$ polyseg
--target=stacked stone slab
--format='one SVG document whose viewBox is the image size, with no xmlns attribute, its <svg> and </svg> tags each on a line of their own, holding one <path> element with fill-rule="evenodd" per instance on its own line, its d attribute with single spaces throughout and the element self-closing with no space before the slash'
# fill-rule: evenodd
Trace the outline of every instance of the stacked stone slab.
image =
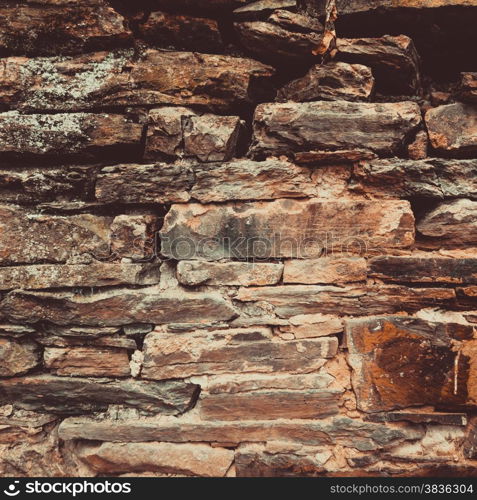
<svg viewBox="0 0 477 500">
<path fill-rule="evenodd" d="M 475 0 L 397 1 L 337 0 L 336 32 L 324 18 L 325 0 L 186 0 L 124 3 L 104 0 L 32 0 L 0 3 L 0 476 L 410 476 L 475 476 L 477 468 L 477 138 L 477 69 L 472 52 L 475 31 L 467 26 L 477 15 Z M 437 70 L 431 47 L 440 28 L 448 57 Z"/>
</svg>

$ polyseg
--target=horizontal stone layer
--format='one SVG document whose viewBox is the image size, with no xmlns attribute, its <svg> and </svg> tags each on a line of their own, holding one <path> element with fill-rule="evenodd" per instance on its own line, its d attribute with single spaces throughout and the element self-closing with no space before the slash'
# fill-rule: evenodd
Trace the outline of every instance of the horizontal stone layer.
<svg viewBox="0 0 477 500">
<path fill-rule="evenodd" d="M 259 202 L 230 205 L 173 205 L 166 217 L 161 232 L 162 252 L 165 256 L 177 259 L 197 259 L 216 260 L 229 257 L 242 258 L 260 258 L 291 257 L 308 258 L 320 256 L 325 249 L 335 252 L 371 253 L 386 248 L 404 248 L 410 246 L 414 239 L 414 219 L 408 201 L 365 201 L 343 200 L 326 201 L 317 199 L 305 200 L 279 200 L 272 202 Z"/>
<path fill-rule="evenodd" d="M 354 282 L 365 281 L 367 276 L 366 265 L 365 259 L 356 257 L 323 257 L 319 259 L 301 260 L 290 260 L 285 262 L 283 279 L 283 283 L 326 284 Z"/>
<path fill-rule="evenodd" d="M 285 342 L 272 338 L 270 331 L 266 328 L 251 328 L 249 329 L 232 329 L 207 332 L 187 332 L 183 334 L 170 334 L 154 332 L 147 335 L 144 344 L 144 357 L 142 377 L 157 380 L 211 374 L 236 373 L 276 373 L 280 372 L 297 373 L 308 373 L 318 369 L 324 364 L 326 359 L 335 356 L 338 345 L 337 338 L 323 338 L 314 340 L 292 341 Z"/>
<path fill-rule="evenodd" d="M 256 108 L 253 125 L 254 135 L 250 154 L 256 158 L 319 149 L 349 149 L 366 147 L 372 151 L 384 155 L 391 156 L 397 154 L 409 136 L 421 124 L 421 114 L 417 104 L 410 102 L 386 103 L 355 103 L 337 100 L 332 102 L 322 101 L 306 103 L 273 103 L 261 104 Z"/>
<path fill-rule="evenodd" d="M 214 110 L 229 110 L 255 101 L 257 89 L 256 85 L 273 75 L 273 69 L 251 59 L 186 52 L 147 49 L 135 55 L 132 50 L 90 53 L 74 57 L 60 58 L 7 58 L 0 60 L 0 104 L 14 108 L 40 112 L 45 111 L 76 111 L 118 106 L 171 105 L 195 105 Z M 205 80 L 211 83 L 204 85 Z"/>
<path fill-rule="evenodd" d="M 384 316 L 360 320 L 351 320 L 346 322 L 346 335 L 349 352 L 349 361 L 353 369 L 353 387 L 357 396 L 358 406 L 362 411 L 375 412 L 417 406 L 431 405 L 443 408 L 457 408 L 474 403 L 470 389 L 475 382 L 475 374 L 472 365 L 474 361 L 470 359 L 462 345 L 456 350 L 454 340 L 473 342 L 473 326 L 448 323 L 436 323 L 414 318 Z"/>
<path fill-rule="evenodd" d="M 385 281 L 411 283 L 440 283 L 459 284 L 464 283 L 477 284 L 477 258 L 449 258 L 430 255 L 425 257 L 415 256 L 386 256 L 376 257 L 370 260 L 368 266 L 369 277 L 378 278 Z"/>
<path fill-rule="evenodd" d="M 0 389 L 0 405 L 12 405 L 17 408 L 50 412 L 55 414 L 74 415 L 106 410 L 109 405 L 121 405 L 139 410 L 147 414 L 177 415 L 186 412 L 193 404 L 198 394 L 199 386 L 181 381 L 152 382 L 144 381 L 138 381 L 130 379 L 117 381 L 105 379 L 70 378 L 47 375 L 37 375 L 3 380 Z"/>
<path fill-rule="evenodd" d="M 405 311 L 413 312 L 426 307 L 458 308 L 455 290 L 445 288 L 412 288 L 404 286 L 350 286 L 344 287 L 316 285 L 284 285 L 280 286 L 240 288 L 236 296 L 237 301 L 263 303 L 272 306 L 275 313 L 281 317 L 288 318 L 303 314 L 315 314 L 364 315 L 393 313 Z M 460 307 L 466 307 L 463 303 Z"/>
<path fill-rule="evenodd" d="M 192 442 L 230 443 L 234 445 L 243 442 L 259 442 L 287 440 L 310 445 L 344 444 L 362 451 L 368 451 L 395 446 L 404 441 L 417 439 L 425 433 L 420 429 L 394 428 L 390 425 L 386 425 L 360 421 L 345 417 L 335 417 L 318 421 L 290 421 L 283 419 L 274 421 L 210 422 L 186 422 L 151 419 L 117 420 L 113 426 L 110 420 L 91 420 L 83 418 L 68 418 L 59 425 L 59 436 L 64 440 L 82 439 L 117 442 L 144 442 L 155 441 L 185 443 Z"/>
<path fill-rule="evenodd" d="M 95 262 L 87 265 L 40 265 L 5 267 L 0 267 L 0 290 L 9 290 L 18 288 L 25 289 L 38 289 L 72 287 L 91 287 L 121 285 L 153 285 L 159 283 L 160 273 L 158 264 L 132 264 Z"/>
<path fill-rule="evenodd" d="M 14 321 L 29 323 L 46 321 L 59 325 L 112 326 L 140 323 L 153 323 L 157 324 L 178 322 L 185 323 L 204 323 L 229 320 L 237 315 L 232 306 L 219 295 L 214 293 L 187 292 L 182 289 L 163 291 L 155 287 L 136 289 L 115 289 L 87 296 L 68 292 L 59 293 L 16 291 L 10 292 L 0 303 L 0 312 Z"/>
</svg>

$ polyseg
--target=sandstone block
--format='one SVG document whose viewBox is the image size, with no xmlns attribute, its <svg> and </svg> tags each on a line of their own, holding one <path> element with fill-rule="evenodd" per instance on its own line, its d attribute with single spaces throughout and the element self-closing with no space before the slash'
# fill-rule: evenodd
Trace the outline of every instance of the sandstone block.
<svg viewBox="0 0 477 500">
<path fill-rule="evenodd" d="M 234 451 L 203 444 L 167 443 L 112 443 L 104 442 L 100 444 L 92 444 L 78 443 L 75 449 L 75 454 L 97 472 L 101 474 L 109 474 L 151 472 L 184 476 L 223 477 L 233 463 L 234 457 Z"/>
<path fill-rule="evenodd" d="M 118 258 L 129 258 L 135 260 L 149 260 L 156 256 L 156 243 L 159 220 L 157 216 L 153 215 L 120 215 L 115 217 L 111 225 L 111 253 Z"/>
<path fill-rule="evenodd" d="M 384 203 L 380 201 L 328 200 L 311 199 L 307 200 L 278 200 L 271 202 L 262 202 L 221 205 L 173 205 L 166 217 L 160 234 L 163 255 L 179 260 L 201 259 L 216 260 L 224 258 L 268 258 L 291 257 L 306 258 L 319 257 L 325 250 L 329 253 L 346 252 L 365 254 L 388 248 L 405 248 L 411 245 L 414 239 L 414 219 L 408 201 L 390 200 Z"/>
<path fill-rule="evenodd" d="M 366 263 L 365 259 L 356 257 L 321 257 L 323 258 L 308 260 L 291 260 L 285 262 L 283 283 L 326 284 L 366 281 Z"/>
<path fill-rule="evenodd" d="M 234 373 L 268 373 L 279 372 L 306 373 L 318 369 L 324 364 L 324 360 L 332 357 L 337 353 L 337 338 L 285 342 L 273 339 L 268 329 L 260 328 L 219 330 L 210 332 L 188 332 L 184 334 L 171 334 L 155 332 L 148 334 L 145 340 L 142 376 L 149 379 L 164 379 L 211 374 Z"/>
<path fill-rule="evenodd" d="M 72 287 L 94 287 L 120 285 L 153 285 L 159 283 L 160 273 L 158 264 L 133 264 L 93 262 L 87 265 L 39 265 L 4 267 L 0 267 L 0 290 L 25 289 L 38 289 Z"/>
<path fill-rule="evenodd" d="M 443 202 L 434 209 L 424 215 L 424 216 L 417 224 L 417 231 L 427 238 L 423 245 L 449 247 L 470 246 L 477 244 L 477 201 L 465 199 L 461 199 Z"/>
<path fill-rule="evenodd" d="M 20 114 L 16 112 L 0 113 L 0 156 L 16 159 L 26 157 L 38 158 L 39 155 L 50 157 L 93 158 L 102 152 L 107 152 L 131 156 L 139 153 L 142 130 L 142 125 L 130 122 L 125 116 L 116 114 L 70 113 L 44 114 Z"/>
<path fill-rule="evenodd" d="M 386 281 L 410 283 L 438 283 L 461 284 L 466 283 L 473 284 L 477 284 L 477 259 L 473 258 L 450 258 L 434 256 L 431 254 L 428 256 L 419 257 L 405 256 L 383 256 L 372 258 L 369 262 L 369 276 Z"/>
<path fill-rule="evenodd" d="M 203 285 L 234 285 L 249 286 L 272 285 L 279 282 L 283 273 L 283 265 L 270 263 L 256 263 L 234 262 L 218 263 L 198 261 L 180 261 L 177 266 L 177 277 L 180 283 L 190 286 Z"/>
<path fill-rule="evenodd" d="M 135 56 L 132 50 L 92 53 L 66 58 L 4 58 L 0 67 L 0 104 L 22 109 L 40 111 L 78 111 L 122 106 L 173 105 L 183 106 L 194 105 L 210 110 L 225 111 L 256 102 L 259 95 L 257 85 L 262 89 L 266 85 L 265 81 L 273 74 L 273 69 L 254 60 L 227 56 L 147 49 Z M 202 82 L 211 82 L 207 86 Z"/>
<path fill-rule="evenodd" d="M 185 108 L 168 107 L 150 110 L 148 122 L 145 155 L 145 159 L 152 160 L 174 158 L 193 158 L 202 162 L 221 161 L 228 161 L 235 155 L 241 127 L 240 118 L 235 116 L 220 116 L 209 114 L 199 115 Z"/>
<path fill-rule="evenodd" d="M 306 75 L 287 84 L 279 90 L 277 99 L 280 101 L 292 101 L 301 102 L 321 100 L 368 100 L 372 95 L 374 88 L 374 79 L 371 71 L 368 67 L 358 64 L 350 64 L 339 62 L 332 62 L 325 65 L 316 65 L 312 67 Z"/>
<path fill-rule="evenodd" d="M 373 412 L 423 405 L 456 408 L 467 403 L 467 380 L 469 373 L 468 358 L 458 355 L 452 344 L 453 339 L 472 338 L 473 330 L 471 326 L 427 322 L 421 319 L 398 317 L 377 317 L 377 318 L 348 321 L 346 328 L 347 344 L 350 352 L 349 361 L 353 369 L 353 386 L 357 396 L 359 408 L 364 411 Z"/>
<path fill-rule="evenodd" d="M 17 340 L 6 338 L 0 338 L 0 376 L 5 377 L 10 377 L 23 374 L 36 367 L 40 361 L 40 355 L 38 346 L 35 342 L 27 340 Z"/>
<path fill-rule="evenodd" d="M 72 378 L 47 375 L 36 375 L 3 380 L 0 389 L 0 404 L 12 404 L 16 407 L 28 410 L 37 410 L 50 412 L 56 414 L 75 415 L 99 411 L 105 411 L 110 404 L 121 405 L 130 408 L 135 408 L 147 414 L 178 415 L 188 410 L 194 403 L 199 391 L 199 386 L 181 381 L 150 382 L 127 379 L 119 381 L 104 379 Z"/>
<path fill-rule="evenodd" d="M 440 154 L 453 157 L 472 156 L 477 152 L 477 109 L 472 105 L 460 103 L 455 103 L 430 109 L 425 116 L 426 125 L 428 129 L 430 141 L 433 148 Z"/>
<path fill-rule="evenodd" d="M 126 377 L 130 376 L 131 372 L 129 364 L 129 358 L 126 350 L 114 349 L 84 347 L 72 348 L 67 348 L 47 347 L 44 352 L 44 361 L 45 367 L 55 375 L 72 376 L 101 377 Z"/>
<path fill-rule="evenodd" d="M 255 158 L 313 150 L 328 149 L 349 149 L 366 147 L 376 153 L 389 156 L 397 154 L 399 150 L 405 143 L 408 136 L 422 123 L 418 105 L 410 102 L 388 103 L 356 103 L 345 101 L 318 101 L 307 103 L 283 103 L 261 104 L 256 109 L 254 117 L 254 136 L 250 154 Z"/>
<path fill-rule="evenodd" d="M 383 93 L 401 95 L 414 95 L 420 88 L 420 61 L 413 42 L 409 37 L 404 35 L 394 36 L 385 35 L 379 38 L 341 38 L 337 39 L 338 59 L 348 63 L 361 64 L 371 67 L 376 81 L 376 90 Z"/>
<path fill-rule="evenodd" d="M 47 321 L 58 325 L 111 326 L 125 325 L 135 323 L 207 323 L 227 320 L 236 316 L 235 310 L 220 295 L 212 293 L 191 293 L 180 289 L 176 290 L 162 291 L 154 287 L 137 289 L 114 289 L 88 296 L 68 292 L 60 293 L 16 291 L 10 292 L 0 304 L 0 310 L 8 317 L 17 318 L 19 322 L 32 323 L 39 321 Z"/>
<path fill-rule="evenodd" d="M 30 4 L 3 5 L 0 9 L 0 50 L 12 53 L 38 55 L 56 55 L 60 53 L 73 53 L 86 52 L 99 48 L 109 47 L 123 43 L 132 37 L 132 32 L 128 29 L 123 17 L 104 2 L 97 1 L 94 5 L 88 5 L 86 1 L 74 6 L 73 2 L 63 4 L 37 5 L 43 2 L 37 2 Z"/>
<path fill-rule="evenodd" d="M 178 15 L 160 11 L 153 11 L 148 16 L 139 26 L 139 33 L 141 37 L 158 46 L 166 48 L 172 47 L 183 50 L 190 50 L 200 52 L 222 52 L 224 47 L 218 25 L 216 20 L 185 15 Z"/>
</svg>

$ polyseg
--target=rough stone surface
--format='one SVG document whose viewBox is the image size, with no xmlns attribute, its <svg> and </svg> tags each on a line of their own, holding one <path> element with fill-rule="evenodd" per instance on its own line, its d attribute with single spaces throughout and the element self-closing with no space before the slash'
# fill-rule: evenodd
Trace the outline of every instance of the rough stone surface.
<svg viewBox="0 0 477 500">
<path fill-rule="evenodd" d="M 278 93 L 278 100 L 283 101 L 294 101 L 301 102 L 321 100 L 332 100 L 341 99 L 353 101 L 358 100 L 368 100 L 372 95 L 374 88 L 374 79 L 371 71 L 368 67 L 358 64 L 350 64 L 339 62 L 335 62 L 325 65 L 314 65 L 305 76 L 289 83 L 280 89 Z"/>
<path fill-rule="evenodd" d="M 321 368 L 325 359 L 335 356 L 337 349 L 337 339 L 331 338 L 291 342 L 274 341 L 268 328 L 254 328 L 252 329 L 232 329 L 207 332 L 188 332 L 184 334 L 171 334 L 155 332 L 148 334 L 145 340 L 144 359 L 142 374 L 144 378 L 157 380 L 208 374 L 235 373 L 268 373 L 279 372 L 306 373 Z"/>
<path fill-rule="evenodd" d="M 186 52 L 146 49 L 136 59 L 131 51 L 98 52 L 65 59 L 61 58 L 7 58 L 2 60 L 0 75 L 1 104 L 23 109 L 42 111 L 66 111 L 85 110 L 116 106 L 143 105 L 199 105 L 209 109 L 225 110 L 254 102 L 258 84 L 273 74 L 273 69 L 251 59 Z M 202 81 L 210 81 L 208 85 L 203 85 Z"/>
<path fill-rule="evenodd" d="M 463 100 L 473 103 L 477 103 L 477 72 L 466 72 L 462 73 L 462 77 L 460 85 L 459 97 Z"/>
<path fill-rule="evenodd" d="M 43 2 L 36 2 L 29 5 L 4 5 L 0 7 L 0 50 L 21 55 L 29 54 L 34 55 L 55 55 L 59 53 L 78 53 L 83 51 L 87 52 L 93 49 L 117 45 L 131 38 L 132 32 L 127 28 L 124 18 L 104 2 L 97 2 L 93 5 L 87 5 L 87 1 L 80 5 L 68 4 L 35 5 Z"/>
<path fill-rule="evenodd" d="M 137 289 L 114 289 L 90 295 L 84 295 L 67 292 L 56 294 L 41 292 L 11 291 L 0 304 L 0 309 L 7 317 L 28 323 L 47 321 L 58 325 L 111 326 L 145 322 L 164 323 L 174 322 L 191 323 L 211 322 L 230 319 L 236 315 L 234 310 L 219 294 L 187 292 L 183 290 L 169 291 L 163 292 L 156 287 Z"/>
<path fill-rule="evenodd" d="M 279 200 L 272 202 L 260 202 L 238 205 L 173 205 L 165 220 L 161 233 L 162 251 L 165 256 L 181 259 L 201 259 L 216 260 L 232 256 L 239 258 L 304 257 L 317 257 L 325 250 L 338 252 L 345 251 L 364 253 L 387 248 L 405 248 L 414 242 L 414 221 L 408 203 L 404 201 L 387 201 L 383 211 L 383 202 L 363 201 L 342 201 L 324 202 L 317 199 L 307 200 Z M 309 228 L 306 232 L 301 231 L 303 227 Z"/>
<path fill-rule="evenodd" d="M 70 349 L 49 347 L 44 350 L 44 361 L 45 365 L 53 374 L 67 376 L 106 377 L 128 377 L 131 373 L 128 356 L 126 350 L 91 348 L 87 347 Z"/>
<path fill-rule="evenodd" d="M 230 285 L 251 286 L 270 285 L 277 284 L 281 279 L 283 272 L 283 265 L 270 263 L 253 263 L 231 262 L 218 263 L 198 261 L 179 261 L 177 268 L 177 277 L 180 283 L 190 286 L 203 285 Z"/>
<path fill-rule="evenodd" d="M 444 202 L 439 204 L 436 208 L 425 214 L 423 218 L 417 223 L 417 231 L 429 240 L 429 245 L 434 245 L 448 247 L 455 247 L 467 245 L 477 245 L 477 201 L 465 199 Z M 426 245 L 427 241 L 422 243 Z"/>
<path fill-rule="evenodd" d="M 186 50 L 191 50 L 199 52 L 222 52 L 224 48 L 217 21 L 211 19 L 182 15 L 176 15 L 165 12 L 157 11 L 153 11 L 148 16 L 146 20 L 140 24 L 139 29 L 140 36 L 147 40 L 155 45 L 167 48 L 171 47 Z"/>
<path fill-rule="evenodd" d="M 34 368 L 39 364 L 40 358 L 38 346 L 34 341 L 24 340 L 17 341 L 13 339 L 5 338 L 0 338 L 0 376 L 5 377 L 10 377 L 23 374 Z"/>
<path fill-rule="evenodd" d="M 203 162 L 218 161 L 228 161 L 235 155 L 241 124 L 239 117 L 229 116 L 218 116 L 209 114 L 199 115 L 185 108 L 168 107 L 151 110 L 148 123 L 146 143 L 145 158 L 149 160 L 163 159 L 168 157 L 177 158 L 186 158 L 191 157 Z"/>
<path fill-rule="evenodd" d="M 467 401 L 468 360 L 453 349 L 452 339 L 471 338 L 473 334 L 471 325 L 466 328 L 460 325 L 432 323 L 413 318 L 391 317 L 379 317 L 370 319 L 348 321 L 346 329 L 347 343 L 350 353 L 349 361 L 353 369 L 353 386 L 357 396 L 358 406 L 361 410 L 372 412 L 427 404 L 441 407 L 465 405 Z"/>
<path fill-rule="evenodd" d="M 379 104 L 369 103 L 355 103 L 344 101 L 327 102 L 261 104 L 257 107 L 254 118 L 254 140 L 250 155 L 257 157 L 263 157 L 273 154 L 285 154 L 316 149 L 343 149 L 359 147 L 365 144 L 371 151 L 388 156 L 398 153 L 409 135 L 422 121 L 418 106 L 414 103 L 408 102 Z"/>
<path fill-rule="evenodd" d="M 88 444 L 78 443 L 75 452 L 79 458 L 101 474 L 140 472 L 152 472 L 184 476 L 223 477 L 231 466 L 234 459 L 234 451 L 202 444 L 144 443 L 105 443 L 98 444 Z"/>
<path fill-rule="evenodd" d="M 304 260 L 293 260 L 285 262 L 283 281 L 284 283 L 325 284 L 341 283 L 366 281 L 366 261 L 361 258 L 343 257 L 324 257 L 320 259 Z"/>
<path fill-rule="evenodd" d="M 477 109 L 471 105 L 459 103 L 455 103 L 431 109 L 426 113 L 425 118 L 426 123 L 429 133 L 430 143 L 437 153 L 447 156 L 455 157 L 473 155 L 477 152 Z"/>
<path fill-rule="evenodd" d="M 159 266 L 155 264 L 123 264 L 95 262 L 90 264 L 64 265 L 40 265 L 5 267 L 0 267 L 0 290 L 10 290 L 19 288 L 28 289 L 39 289 L 73 287 L 89 287 L 123 285 L 153 285 L 158 283 L 160 278 Z"/>
<path fill-rule="evenodd" d="M 46 411 L 56 414 L 74 415 L 106 410 L 109 405 L 114 404 L 137 409 L 147 414 L 153 414 L 178 415 L 188 410 L 194 402 L 197 395 L 199 386 L 182 381 L 173 381 L 155 382 L 128 380 L 117 381 L 106 379 L 94 379 L 59 377 L 48 375 L 38 375 L 3 380 L 0 389 L 0 403 L 5 404 L 12 404 L 16 407 L 28 410 Z"/>
<path fill-rule="evenodd" d="M 120 215 L 115 217 L 111 225 L 111 242 L 110 249 L 113 257 L 120 258 L 125 258 L 142 261 L 148 261 L 157 255 L 156 240 L 159 221 L 157 216 L 153 215 Z"/>
</svg>

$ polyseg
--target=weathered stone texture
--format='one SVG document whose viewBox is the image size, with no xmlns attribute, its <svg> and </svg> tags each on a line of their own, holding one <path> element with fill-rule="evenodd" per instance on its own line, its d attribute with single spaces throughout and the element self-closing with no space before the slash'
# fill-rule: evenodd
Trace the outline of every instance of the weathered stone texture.
<svg viewBox="0 0 477 500">
<path fill-rule="evenodd" d="M 0 338 L 0 376 L 5 377 L 10 377 L 23 374 L 36 367 L 40 361 L 40 356 L 38 346 L 34 341 L 24 340 L 17 341 L 13 339 L 5 338 Z"/>
<path fill-rule="evenodd" d="M 452 339 L 472 339 L 473 331 L 471 326 L 449 324 L 429 323 L 419 319 L 396 317 L 379 317 L 370 319 L 349 321 L 346 328 L 347 344 L 350 351 L 349 361 L 353 368 L 353 386 L 357 395 L 358 405 L 361 410 L 372 412 L 421 405 L 432 405 L 440 407 L 458 407 L 467 403 L 468 395 L 467 387 L 469 374 L 468 360 L 467 356 L 460 356 L 453 347 Z"/>
<path fill-rule="evenodd" d="M 322 100 L 332 100 L 341 99 L 353 101 L 356 100 L 368 100 L 372 95 L 374 88 L 374 79 L 371 71 L 368 67 L 358 64 L 348 64 L 340 62 L 334 62 L 326 65 L 319 65 L 313 66 L 305 76 L 289 83 L 280 89 L 278 93 L 278 100 L 283 101 L 295 101 L 300 102 Z"/>
<path fill-rule="evenodd" d="M 405 248 L 411 245 L 414 239 L 414 221 L 408 202 L 391 200 L 387 202 L 335 200 L 330 202 L 313 199 L 309 200 L 282 200 L 235 205 L 174 205 L 166 217 L 161 233 L 162 251 L 165 256 L 180 259 L 199 259 L 216 260 L 229 257 L 244 258 L 297 257 L 302 258 L 319 256 L 324 251 L 363 253 L 390 248 Z"/>
<path fill-rule="evenodd" d="M 477 72 L 466 72 L 462 73 L 462 77 L 460 85 L 459 96 L 462 100 L 467 101 L 473 103 L 477 103 Z"/>
<path fill-rule="evenodd" d="M 128 377 L 131 373 L 128 355 L 126 350 L 112 349 L 88 348 L 90 347 L 66 349 L 49 347 L 44 350 L 44 359 L 45 367 L 56 375 L 96 377 Z"/>
<path fill-rule="evenodd" d="M 0 404 L 12 404 L 16 407 L 28 410 L 36 410 L 50 412 L 56 414 L 75 415 L 106 410 L 109 405 L 114 404 L 137 409 L 147 414 L 155 414 L 178 415 L 189 409 L 194 402 L 197 395 L 199 386 L 181 381 L 168 381 L 160 382 L 136 381 L 131 379 L 118 381 L 103 379 L 72 378 L 47 375 L 38 375 L 3 380 L 0 389 Z"/>
<path fill-rule="evenodd" d="M 115 289 L 90 295 L 84 295 L 67 292 L 58 293 L 15 291 L 9 293 L 0 304 L 0 311 L 7 316 L 20 322 L 33 323 L 40 321 L 48 321 L 58 325 L 111 326 L 153 322 L 158 324 L 175 322 L 190 323 L 212 322 L 230 319 L 236 315 L 234 309 L 220 295 L 211 293 L 191 293 L 180 289 L 165 292 L 154 287 L 138 289 Z"/>
<path fill-rule="evenodd" d="M 318 283 L 327 284 L 366 281 L 366 262 L 363 258 L 342 257 L 324 257 L 320 259 L 304 260 L 293 260 L 285 262 L 283 283 L 293 283 L 316 284 Z"/>
<path fill-rule="evenodd" d="M 203 444 L 153 443 L 105 443 L 98 444 L 87 444 L 79 443 L 76 447 L 75 452 L 80 459 L 85 462 L 96 471 L 102 474 L 142 472 L 153 472 L 167 474 L 174 474 L 182 476 L 221 477 L 225 476 L 234 459 L 234 451 Z"/>
<path fill-rule="evenodd" d="M 147 49 L 136 58 L 131 51 L 98 52 L 70 58 L 5 58 L 0 66 L 0 103 L 17 108 L 40 111 L 67 111 L 86 110 L 117 106 L 146 105 L 200 105 L 208 109 L 226 110 L 255 101 L 259 83 L 273 74 L 273 69 L 251 59 L 186 52 Z M 203 85 L 203 81 L 210 81 L 209 85 Z"/>
<path fill-rule="evenodd" d="M 104 2 L 99 1 L 89 6 L 86 1 L 77 6 L 72 2 L 63 4 L 37 5 L 43 2 L 34 2 L 29 5 L 4 5 L 0 7 L 0 50 L 12 53 L 38 55 L 56 55 L 60 53 L 75 53 L 90 51 L 95 48 L 103 48 L 120 44 L 133 36 L 123 17 Z"/>
<path fill-rule="evenodd" d="M 459 103 L 455 103 L 431 109 L 426 113 L 425 118 L 427 129 L 428 127 L 430 141 L 433 148 L 441 155 L 458 157 L 461 156 L 473 156 L 477 151 L 477 110 L 475 106 Z"/>
<path fill-rule="evenodd" d="M 233 329 L 208 332 L 188 332 L 184 334 L 171 334 L 155 332 L 148 334 L 145 340 L 143 369 L 141 374 L 145 378 L 157 380 L 208 374 L 235 373 L 272 373 L 276 372 L 305 373 L 319 369 L 324 363 L 325 359 L 335 356 L 337 349 L 337 338 L 283 342 L 272 338 L 270 331 L 266 328 L 255 328 L 253 329 Z"/>
<path fill-rule="evenodd" d="M 262 104 L 256 108 L 254 119 L 254 141 L 250 152 L 253 157 L 262 157 L 318 149 L 349 149 L 362 147 L 364 143 L 367 148 L 377 153 L 390 156 L 397 153 L 404 144 L 408 136 L 421 123 L 421 116 L 417 104 L 409 102 L 377 104 L 371 103 L 354 103 L 346 101 Z"/>
</svg>

